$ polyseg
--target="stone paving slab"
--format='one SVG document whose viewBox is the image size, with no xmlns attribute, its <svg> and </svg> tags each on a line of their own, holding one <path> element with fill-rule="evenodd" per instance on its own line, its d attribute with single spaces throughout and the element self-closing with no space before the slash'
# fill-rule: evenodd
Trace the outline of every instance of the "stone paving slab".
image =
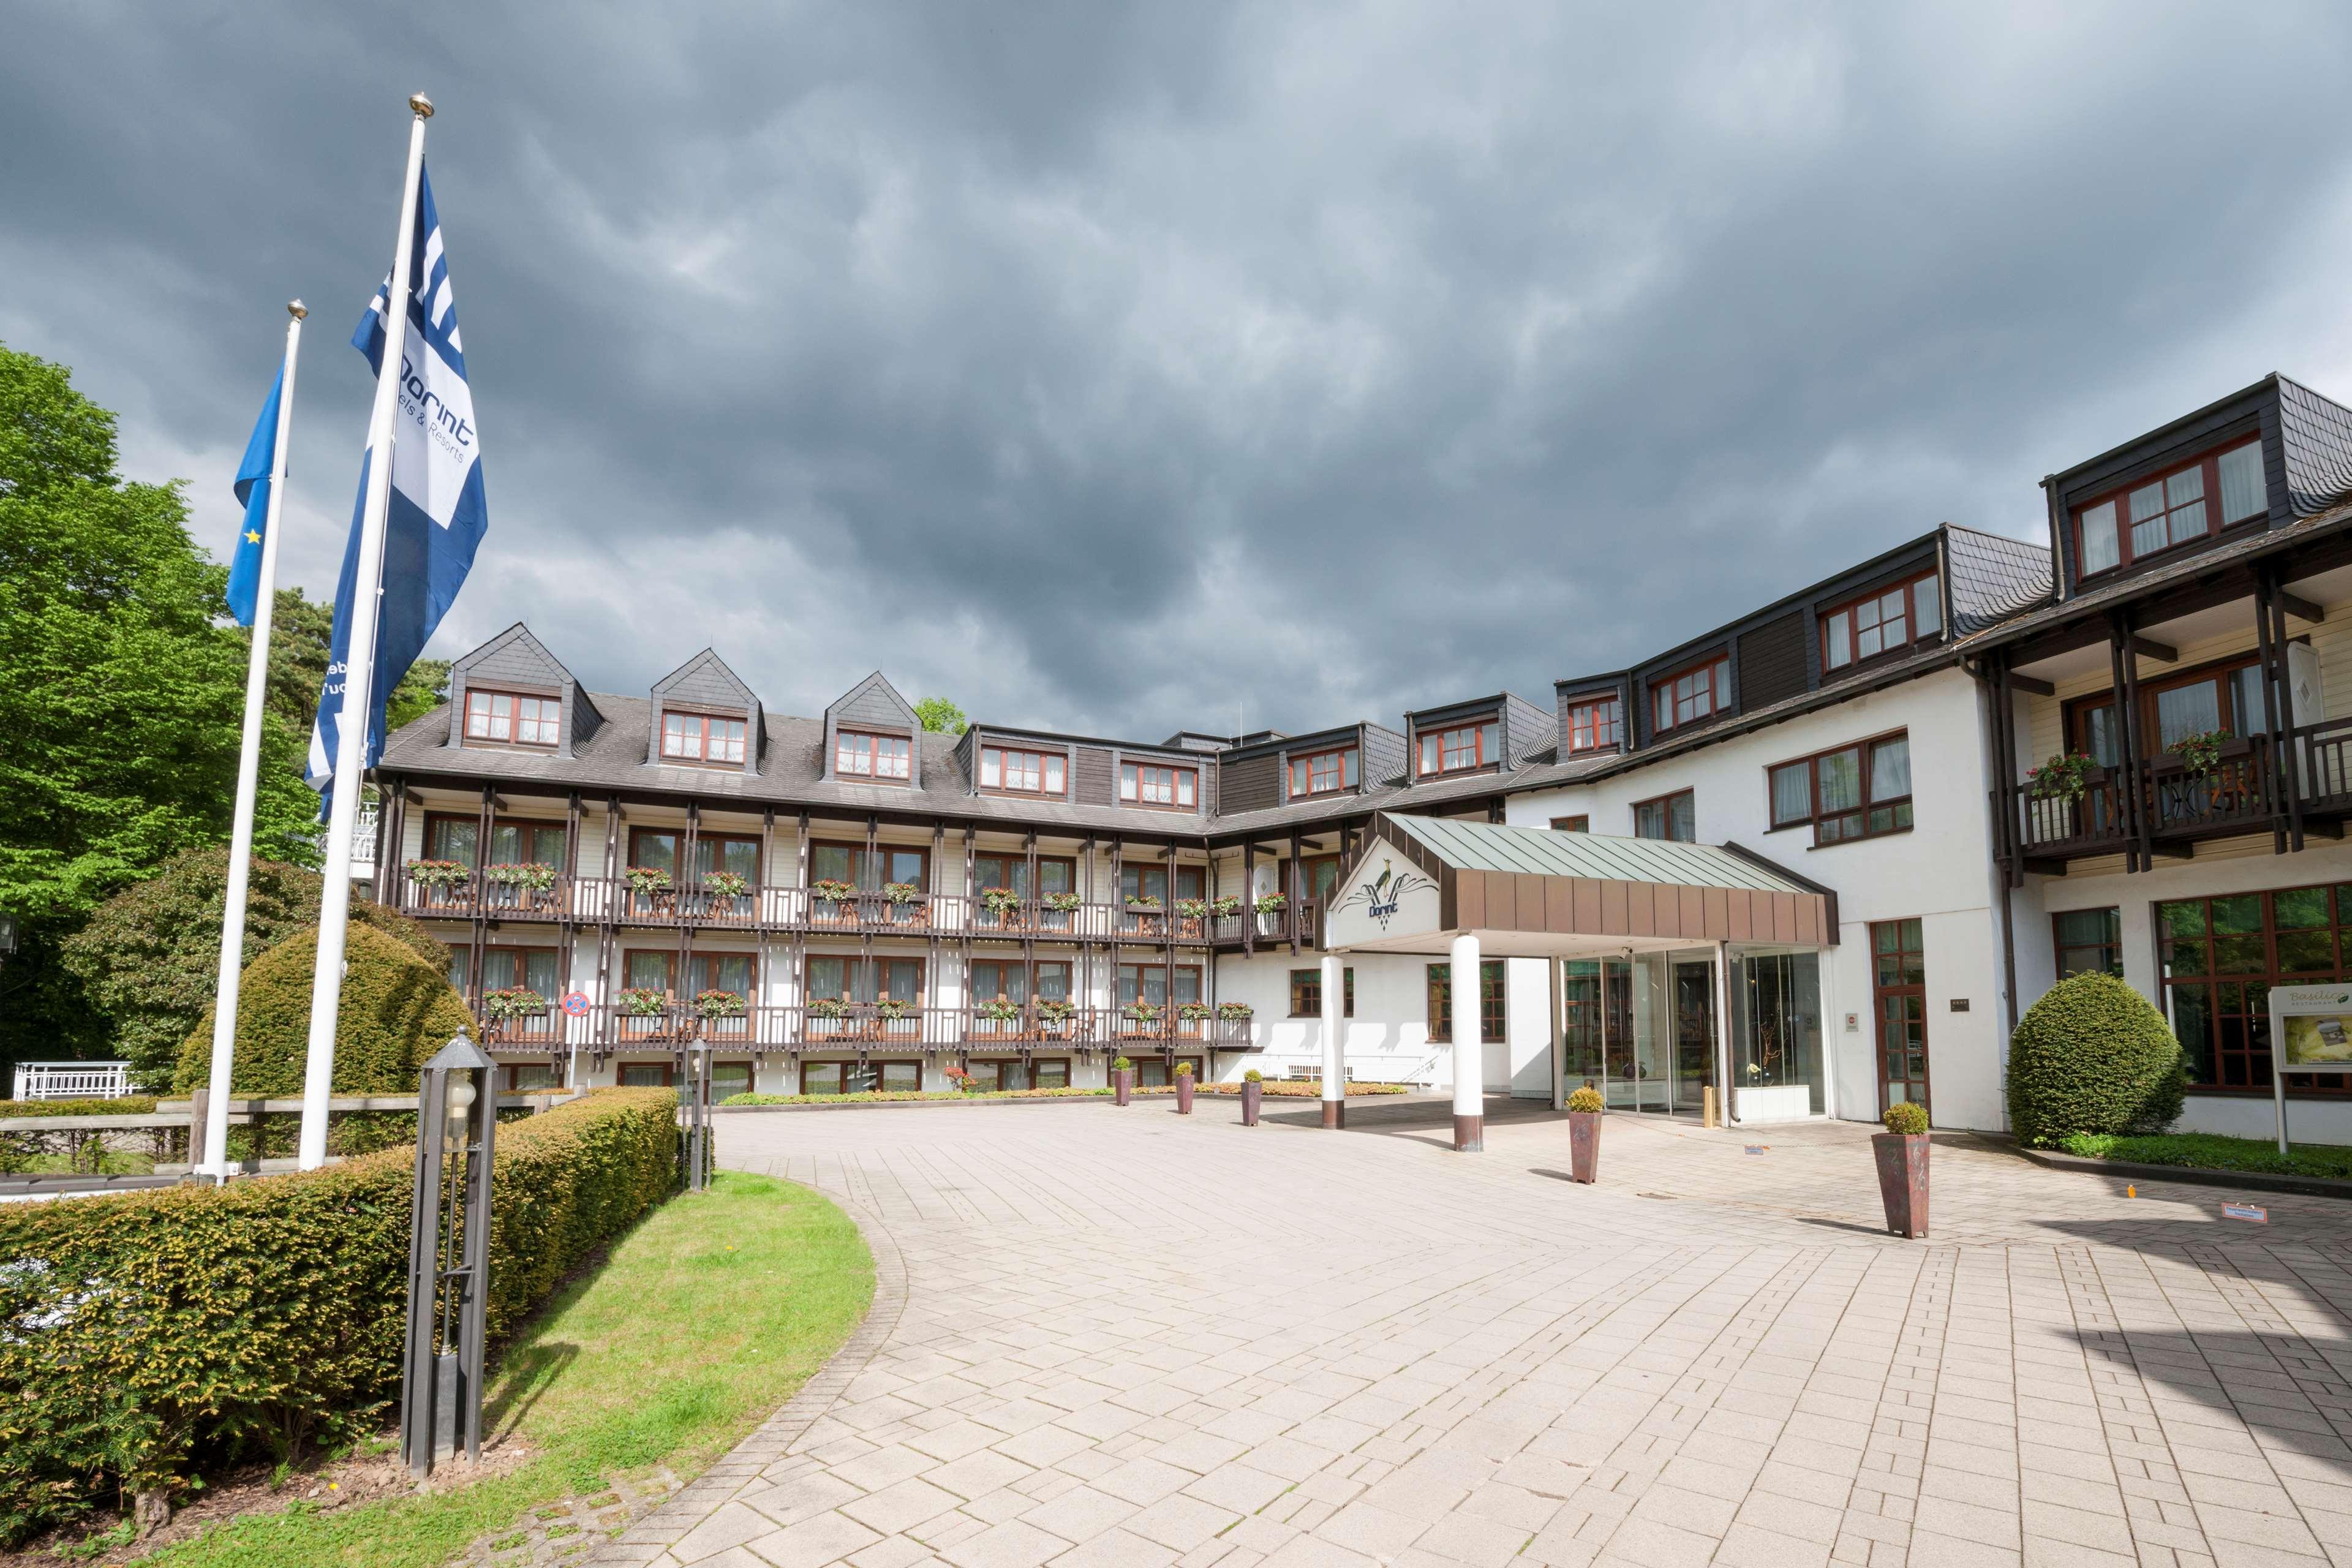
<svg viewBox="0 0 2352 1568">
<path fill-rule="evenodd" d="M 736 1453 L 599 1552 L 597 1563 L 705 1568 L 818 1565 L 1347 1564 L 2233 1564 L 2352 1562 L 2352 1205 L 2271 1194 L 2267 1226 L 2222 1219 L 2223 1190 L 2047 1171 L 1986 1140 L 1939 1138 L 1933 1154 L 1935 1239 L 1909 1244 L 1884 1235 L 1865 1128 L 1830 1124 L 1726 1132 L 1619 1113 L 1605 1122 L 1600 1185 L 1568 1184 L 1566 1125 L 1547 1111 L 1492 1102 L 1484 1154 L 1453 1154 L 1445 1103 L 1351 1105 L 1349 1131 L 1323 1132 L 1311 1105 L 1242 1129 L 1235 1106 L 1091 1105 L 1046 1118 L 854 1113 L 730 1122 L 727 1162 L 812 1184 L 848 1206 L 873 1242 L 885 1288 L 855 1343 Z"/>
</svg>

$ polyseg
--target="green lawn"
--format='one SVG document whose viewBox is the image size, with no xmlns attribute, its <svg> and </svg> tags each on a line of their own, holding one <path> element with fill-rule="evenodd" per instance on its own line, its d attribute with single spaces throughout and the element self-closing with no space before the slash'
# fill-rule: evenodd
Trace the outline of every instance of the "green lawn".
<svg viewBox="0 0 2352 1568">
<path fill-rule="evenodd" d="M 835 1205 L 804 1188 L 755 1175 L 721 1172 L 708 1194 L 677 1196 L 655 1212 L 614 1250 L 605 1265 L 557 1298 L 500 1359 L 488 1390 L 485 1430 L 515 1431 L 532 1458 L 516 1473 L 445 1495 L 399 1498 L 325 1514 L 299 1502 L 282 1514 L 247 1518 L 139 1561 L 154 1568 L 279 1568 L 285 1564 L 436 1568 L 483 1532 L 509 1526 L 534 1504 L 598 1488 L 606 1477 L 666 1462 L 684 1477 L 698 1470 L 785 1402 L 856 1328 L 873 1295 L 873 1261 L 855 1226 Z"/>
<path fill-rule="evenodd" d="M 2352 1146 L 2291 1144 L 2288 1155 L 2281 1156 L 2273 1140 L 2245 1139 L 2200 1133 L 2138 1136 L 2078 1134 L 2063 1140 L 2060 1146 L 2067 1153 L 2125 1163 L 2352 1180 Z"/>
</svg>

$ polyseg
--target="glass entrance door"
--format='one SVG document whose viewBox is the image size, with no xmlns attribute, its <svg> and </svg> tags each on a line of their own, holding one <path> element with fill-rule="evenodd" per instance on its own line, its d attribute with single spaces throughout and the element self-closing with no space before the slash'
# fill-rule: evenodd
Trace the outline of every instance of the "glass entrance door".
<svg viewBox="0 0 2352 1568">
<path fill-rule="evenodd" d="M 1712 961 L 1679 961 L 1673 964 L 1675 1044 L 1672 1108 L 1677 1111 L 1698 1112 L 1703 1109 L 1703 1091 L 1714 1083 L 1717 1037 Z"/>
<path fill-rule="evenodd" d="M 1909 1101 L 1928 1107 L 1929 1094 L 1922 925 L 1918 919 L 1872 923 L 1874 982 L 1882 1111 L 1892 1103 Z"/>
</svg>

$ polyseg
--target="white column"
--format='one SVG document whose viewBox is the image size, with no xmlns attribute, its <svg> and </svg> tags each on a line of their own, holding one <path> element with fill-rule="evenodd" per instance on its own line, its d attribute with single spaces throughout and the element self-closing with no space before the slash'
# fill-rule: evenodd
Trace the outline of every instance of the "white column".
<svg viewBox="0 0 2352 1568">
<path fill-rule="evenodd" d="M 1327 952 L 1320 959 L 1322 1070 L 1321 1082 L 1322 1124 L 1327 1128 L 1342 1128 L 1345 1111 L 1344 964 L 1341 955 Z"/>
<path fill-rule="evenodd" d="M 1480 944 L 1475 933 L 1466 931 L 1453 938 L 1450 957 L 1451 1029 L 1453 1041 L 1454 1148 L 1460 1152 L 1483 1150 L 1483 1058 L 1480 998 Z"/>
</svg>

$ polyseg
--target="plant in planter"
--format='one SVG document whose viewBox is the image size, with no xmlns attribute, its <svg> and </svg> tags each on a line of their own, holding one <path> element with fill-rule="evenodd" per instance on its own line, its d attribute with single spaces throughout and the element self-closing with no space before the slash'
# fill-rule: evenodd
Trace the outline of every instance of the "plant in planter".
<svg viewBox="0 0 2352 1568">
<path fill-rule="evenodd" d="M 2089 773 L 2097 764 L 2089 754 L 2077 752 L 2055 753 L 2042 764 L 2027 771 L 2027 793 L 2033 798 L 2071 803 L 2079 800 L 2087 790 Z"/>
<path fill-rule="evenodd" d="M 949 1065 L 942 1069 L 943 1077 L 949 1081 L 950 1088 L 960 1093 L 971 1091 L 972 1074 L 965 1068 L 959 1065 Z"/>
<path fill-rule="evenodd" d="M 1889 1232 L 1909 1238 L 1925 1238 L 1928 1234 L 1929 1205 L 1929 1159 L 1928 1116 L 1924 1107 L 1911 1100 L 1892 1104 L 1882 1118 L 1887 1131 L 1873 1135 L 1874 1152 Z"/>
<path fill-rule="evenodd" d="M 484 872 L 485 879 L 494 885 L 517 888 L 533 891 L 544 891 L 554 887 L 557 876 L 555 867 L 543 863 L 504 863 L 489 866 Z"/>
<path fill-rule="evenodd" d="M 482 999 L 483 1018 L 495 1029 L 526 1017 L 542 1016 L 546 1009 L 546 1000 L 539 992 L 528 987 L 507 987 L 486 992 Z"/>
<path fill-rule="evenodd" d="M 1034 1004 L 1035 1013 L 1041 1026 L 1053 1030 L 1061 1031 L 1066 1029 L 1075 1016 L 1076 1009 L 1076 1004 L 1068 999 L 1041 999 Z"/>
<path fill-rule="evenodd" d="M 695 998 L 695 1008 L 698 1016 L 706 1022 L 743 1017 L 748 1005 L 745 997 L 734 992 L 715 988 L 699 992 Z"/>
<path fill-rule="evenodd" d="M 1238 895 L 1223 895 L 1209 900 L 1208 912 L 1213 917 L 1222 918 L 1233 915 L 1238 911 L 1241 900 Z"/>
<path fill-rule="evenodd" d="M 1248 1022 L 1254 1017 L 1254 1010 L 1251 1005 L 1239 1002 L 1220 1003 L 1216 1009 L 1216 1016 L 1220 1020 L 1227 1022 Z"/>
<path fill-rule="evenodd" d="M 441 859 L 416 859 L 406 862 L 405 872 L 414 884 L 436 891 L 444 891 L 466 884 L 471 878 L 470 868 L 458 861 Z"/>
<path fill-rule="evenodd" d="M 667 998 L 661 990 L 645 987 L 624 988 L 618 994 L 618 1003 L 623 1016 L 642 1018 L 661 1016 L 667 1009 Z"/>
<path fill-rule="evenodd" d="M 837 906 L 854 900 L 856 890 L 851 882 L 832 879 L 821 879 L 811 884 L 811 890 L 816 900 L 822 903 Z"/>
<path fill-rule="evenodd" d="M 1206 916 L 1210 906 L 1206 899 L 1188 898 L 1177 900 L 1174 906 L 1175 912 L 1181 917 L 1196 921 Z"/>
<path fill-rule="evenodd" d="M 2221 729 L 2185 736 L 2172 748 L 2179 756 L 2189 775 L 2201 780 L 2212 773 L 2219 765 L 2222 748 L 2236 738 L 2229 731 Z"/>
<path fill-rule="evenodd" d="M 813 1018 L 828 1021 L 839 1021 L 848 1016 L 848 1004 L 839 997 L 820 997 L 811 1001 L 808 1005 L 809 1016 Z"/>
<path fill-rule="evenodd" d="M 999 998 L 982 1003 L 977 1009 L 978 1017 L 992 1024 L 1003 1025 L 1019 1023 L 1022 1016 L 1021 1005 L 1007 999 Z"/>
<path fill-rule="evenodd" d="M 1241 1092 L 1244 1126 L 1258 1125 L 1263 1099 L 1263 1075 L 1259 1069 L 1251 1068 L 1244 1073 Z"/>
<path fill-rule="evenodd" d="M 1139 1001 L 1126 1006 L 1121 1012 L 1138 1032 L 1150 1032 L 1161 1017 L 1161 1010 L 1158 1005 Z"/>
<path fill-rule="evenodd" d="M 1271 892 L 1258 896 L 1253 906 L 1256 913 L 1263 915 L 1278 914 L 1286 909 L 1287 900 L 1285 895 L 1277 892 Z"/>
<path fill-rule="evenodd" d="M 706 892 L 720 897 L 732 898 L 741 897 L 748 893 L 750 886 L 748 878 L 740 873 L 721 870 L 706 873 L 701 880 Z"/>
<path fill-rule="evenodd" d="M 982 890 L 979 900 L 983 910 L 1001 922 L 1010 921 L 1021 909 L 1025 901 L 1022 892 L 1009 888 L 989 888 Z"/>
<path fill-rule="evenodd" d="M 1126 1106 L 1130 1103 L 1134 1079 L 1133 1064 L 1129 1058 L 1122 1056 L 1116 1058 L 1112 1067 L 1112 1078 L 1116 1105 Z"/>
<path fill-rule="evenodd" d="M 919 887 L 914 883 L 903 882 L 890 882 L 885 884 L 881 890 L 886 900 L 893 905 L 910 905 L 921 901 L 923 895 Z"/>
<path fill-rule="evenodd" d="M 884 997 L 875 1004 L 876 1016 L 887 1022 L 902 1021 L 916 1015 L 916 1005 L 909 1000 Z"/>
<path fill-rule="evenodd" d="M 1192 1002 L 1180 1005 L 1177 1009 L 1178 1017 L 1187 1022 L 1197 1023 L 1206 1020 L 1214 1016 L 1215 1010 L 1204 1003 Z"/>
<path fill-rule="evenodd" d="M 1073 891 L 1044 893 L 1041 902 L 1046 910 L 1059 913 L 1073 913 L 1081 907 L 1083 900 L 1081 895 Z"/>
<path fill-rule="evenodd" d="M 643 897 L 668 891 L 674 885 L 670 872 L 663 868 L 630 867 L 624 870 L 624 879 L 634 893 Z"/>
<path fill-rule="evenodd" d="M 1589 1184 L 1597 1181 L 1598 1143 L 1604 1104 L 1601 1092 L 1588 1085 L 1573 1091 L 1565 1101 L 1570 1121 L 1571 1180 Z"/>
<path fill-rule="evenodd" d="M 1142 894 L 1128 896 L 1125 901 L 1128 909 L 1139 911 L 1159 911 L 1163 906 L 1161 899 L 1158 895 Z"/>
<path fill-rule="evenodd" d="M 1176 1063 L 1174 1080 L 1177 1101 L 1177 1112 L 1181 1115 L 1190 1115 L 1193 1112 L 1195 1088 L 1193 1064 L 1189 1061 Z"/>
</svg>

